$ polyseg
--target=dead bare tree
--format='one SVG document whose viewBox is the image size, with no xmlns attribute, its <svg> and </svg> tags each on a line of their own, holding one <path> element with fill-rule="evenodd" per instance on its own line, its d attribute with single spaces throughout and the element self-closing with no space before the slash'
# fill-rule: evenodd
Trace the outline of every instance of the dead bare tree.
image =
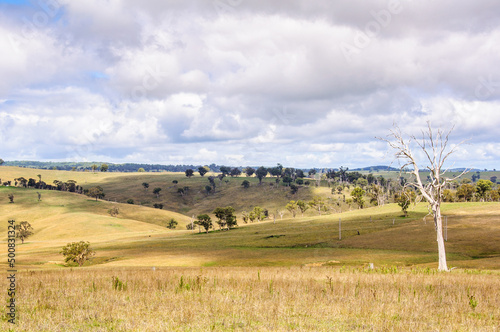
<svg viewBox="0 0 500 332">
<path fill-rule="evenodd" d="M 400 167 L 401 172 L 405 172 L 411 174 L 405 187 L 414 187 L 429 204 L 429 214 L 433 215 L 437 237 L 439 261 L 438 270 L 443 271 L 449 271 L 447 266 L 445 248 L 443 236 L 441 208 L 442 197 L 442 193 L 445 187 L 448 183 L 457 179 L 469 171 L 466 169 L 457 176 L 450 178 L 444 176 L 448 169 L 443 170 L 445 162 L 451 154 L 455 152 L 464 141 L 456 145 L 449 146 L 449 136 L 453 129 L 452 127 L 446 134 L 440 128 L 434 133 L 429 122 L 427 122 L 428 128 L 422 131 L 422 139 L 417 139 L 414 135 L 409 135 L 407 140 L 403 139 L 403 135 L 396 124 L 387 139 L 379 138 L 383 141 L 387 142 L 390 147 L 396 151 L 395 155 L 396 159 L 404 161 Z M 412 150 L 415 144 L 422 151 L 428 164 L 425 168 L 430 171 L 430 181 L 424 184 L 420 177 L 418 162 Z"/>
</svg>

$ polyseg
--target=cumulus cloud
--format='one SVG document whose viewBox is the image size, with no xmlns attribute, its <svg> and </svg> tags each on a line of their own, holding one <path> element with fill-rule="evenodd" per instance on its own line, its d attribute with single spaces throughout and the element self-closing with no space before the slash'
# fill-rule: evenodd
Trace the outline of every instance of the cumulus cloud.
<svg viewBox="0 0 500 332">
<path fill-rule="evenodd" d="M 500 125 L 500 69 L 496 64 L 500 48 L 500 2 L 488 0 L 474 2 L 389 0 L 365 1 L 306 1 L 302 0 L 252 1 L 137 1 L 123 0 L 78 2 L 62 0 L 22 4 L 0 4 L 0 48 L 2 52 L 0 92 L 0 135 L 3 159 L 74 160 L 103 160 L 121 162 L 186 163 L 244 165 L 271 165 L 279 162 L 296 167 L 351 167 L 390 163 L 391 159 L 386 146 L 374 137 L 384 137 L 395 122 L 408 134 L 418 134 L 430 120 L 433 125 L 446 128 L 456 125 L 451 139 L 454 144 L 470 139 L 456 156 L 458 166 L 496 167 L 500 159 L 495 129 Z"/>
</svg>

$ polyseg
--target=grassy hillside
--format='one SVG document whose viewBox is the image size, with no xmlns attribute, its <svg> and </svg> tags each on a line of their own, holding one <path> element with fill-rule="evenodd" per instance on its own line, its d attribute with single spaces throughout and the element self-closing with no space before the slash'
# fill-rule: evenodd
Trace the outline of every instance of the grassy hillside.
<svg viewBox="0 0 500 332">
<path fill-rule="evenodd" d="M 66 192 L 50 191 L 40 191 L 42 195 L 40 203 L 35 189 L 27 189 L 0 187 L 0 219 L 5 221 L 0 224 L 0 238 L 5 242 L 7 234 L 7 220 L 28 221 L 34 229 L 34 235 L 28 238 L 19 248 L 19 254 L 24 257 L 21 264 L 35 263 L 42 264 L 51 261 L 61 261 L 60 248 L 68 242 L 85 240 L 94 243 L 101 243 L 127 241 L 132 238 L 141 237 L 147 237 L 158 234 L 167 235 L 173 232 L 165 227 L 170 219 L 174 218 L 179 223 L 179 227 L 184 229 L 189 219 L 183 215 L 168 211 L 124 204 L 114 203 L 91 199 L 85 196 Z M 113 218 L 107 211 L 113 207 L 118 207 L 119 215 Z M 14 194 L 14 204 L 9 203 L 8 194 Z"/>
<path fill-rule="evenodd" d="M 196 175 L 189 179 L 182 173 L 100 173 L 42 170 L 14 167 L 0 167 L 0 180 L 5 181 L 20 177 L 31 178 L 38 180 L 37 174 L 42 175 L 42 180 L 49 184 L 56 180 L 64 181 L 73 180 L 86 189 L 96 185 L 101 186 L 106 194 L 105 199 L 124 203 L 129 199 L 133 199 L 135 204 L 148 206 L 152 207 L 155 203 L 164 205 L 164 209 L 178 212 L 190 216 L 202 213 L 209 213 L 219 206 L 233 206 L 238 213 L 251 210 L 255 206 L 266 208 L 272 213 L 278 209 L 283 209 L 290 200 L 308 200 L 317 194 L 326 197 L 333 197 L 328 188 L 314 188 L 302 185 L 297 194 L 292 195 L 289 188 L 281 185 L 276 187 L 274 178 L 264 178 L 262 185 L 258 185 L 259 181 L 254 177 L 227 177 L 220 181 L 216 179 L 216 188 L 215 193 L 206 194 L 205 187 L 210 184 L 207 178 L 212 174 L 207 174 L 203 177 Z M 241 186 L 242 180 L 247 180 L 251 183 L 250 188 L 246 189 Z M 189 187 L 186 195 L 179 195 L 178 188 Z M 154 188 L 162 188 L 158 199 L 153 192 Z M 150 184 L 146 190 L 141 184 L 145 182 Z M 178 183 L 174 184 L 175 179 Z"/>
<path fill-rule="evenodd" d="M 181 260 L 204 261 L 203 265 L 282 265 L 311 264 L 358 265 L 370 262 L 392 265 L 434 264 L 437 260 L 436 240 L 432 222 L 423 223 L 422 217 L 426 214 L 426 207 L 422 204 L 412 211 L 409 218 L 402 218 L 397 206 L 393 205 L 350 212 L 337 215 L 288 219 L 274 223 L 266 222 L 228 231 L 205 234 L 181 235 L 168 239 L 160 236 L 139 241 L 134 244 L 114 244 L 102 247 L 103 250 L 122 250 L 127 251 L 137 246 L 145 248 L 159 260 L 166 253 Z M 449 204 L 445 209 L 449 219 L 447 253 L 451 266 L 493 268 L 500 268 L 500 246 L 497 240 L 500 235 L 500 222 L 496 212 L 500 206 L 498 203 L 475 203 L 464 206 Z M 342 240 L 338 239 L 338 218 L 342 218 Z M 127 264 L 133 265 L 141 263 L 140 256 L 131 258 Z"/>
<path fill-rule="evenodd" d="M 93 263 L 108 266 L 232 266 L 295 265 L 300 264 L 325 265 L 362 265 L 371 262 L 390 265 L 410 265 L 421 264 L 433 266 L 437 260 L 437 254 L 433 224 L 422 220 L 427 212 L 426 206 L 422 203 L 412 210 L 408 218 L 401 217 L 400 208 L 393 204 L 379 207 L 322 216 L 307 216 L 245 225 L 239 220 L 240 227 L 229 231 L 213 231 L 207 234 L 183 230 L 172 231 L 165 228 L 165 224 L 171 217 L 179 221 L 179 229 L 184 229 L 190 218 L 172 212 L 135 205 L 96 201 L 85 196 L 66 192 L 42 191 L 42 202 L 37 201 L 36 190 L 1 187 L 0 192 L 0 219 L 28 220 L 33 226 L 36 233 L 18 248 L 19 265 L 47 267 L 62 263 L 62 257 L 59 253 L 61 247 L 69 241 L 89 240 L 98 253 Z M 447 250 L 450 266 L 493 268 L 500 268 L 500 246 L 497 240 L 500 236 L 500 204 L 496 203 L 445 204 L 442 209 L 449 219 Z M 120 211 L 118 217 L 112 217 L 106 212 L 116 205 Z M 15 204 L 8 203 L 7 193 L 14 193 Z M 0 230 L 6 239 L 6 223 L 1 223 Z M 342 239 L 339 241 L 339 217 L 342 224 Z"/>
</svg>

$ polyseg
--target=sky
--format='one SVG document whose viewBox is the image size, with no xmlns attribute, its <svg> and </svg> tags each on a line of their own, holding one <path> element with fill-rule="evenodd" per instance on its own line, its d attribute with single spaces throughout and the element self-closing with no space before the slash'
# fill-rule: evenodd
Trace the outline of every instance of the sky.
<svg viewBox="0 0 500 332">
<path fill-rule="evenodd" d="M 396 124 L 404 135 L 420 135 L 429 122 L 434 129 L 451 130 L 449 146 L 458 148 L 450 158 L 450 166 L 489 169 L 500 168 L 500 2 L 496 0 L 459 1 L 404 0 L 374 1 L 350 0 L 142 0 L 75 1 L 63 0 L 0 0 L 0 159 L 9 160 L 132 162 L 141 163 L 252 166 L 281 164 L 292 167 L 359 167 L 392 164 L 395 153 L 382 140 Z"/>
</svg>

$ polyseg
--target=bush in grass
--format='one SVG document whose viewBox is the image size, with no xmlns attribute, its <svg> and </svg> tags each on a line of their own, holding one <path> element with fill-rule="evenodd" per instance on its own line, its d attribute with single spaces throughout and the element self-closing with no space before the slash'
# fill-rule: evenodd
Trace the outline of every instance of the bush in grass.
<svg viewBox="0 0 500 332">
<path fill-rule="evenodd" d="M 86 261 L 90 259 L 95 255 L 95 251 L 90 248 L 90 242 L 79 241 L 81 242 L 75 242 L 69 243 L 63 247 L 61 253 L 65 258 L 65 262 L 74 262 L 78 264 L 78 266 L 82 266 Z"/>
</svg>

